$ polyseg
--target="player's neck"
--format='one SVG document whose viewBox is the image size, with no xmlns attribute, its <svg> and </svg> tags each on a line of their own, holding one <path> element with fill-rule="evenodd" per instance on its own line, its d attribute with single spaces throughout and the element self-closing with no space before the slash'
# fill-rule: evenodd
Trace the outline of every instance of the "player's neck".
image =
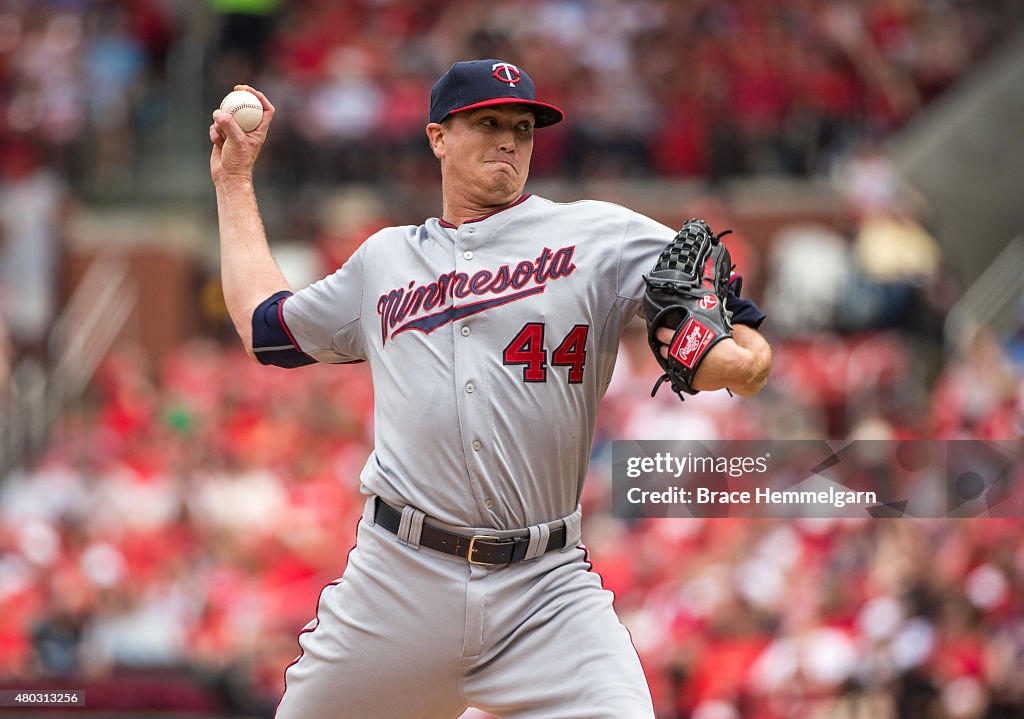
<svg viewBox="0 0 1024 719">
<path fill-rule="evenodd" d="M 503 210 L 519 202 L 523 196 L 523 191 L 493 204 L 483 204 L 464 198 L 457 200 L 449 199 L 447 194 L 443 200 L 443 212 L 442 219 L 457 227 L 468 221 L 476 220 Z"/>
</svg>

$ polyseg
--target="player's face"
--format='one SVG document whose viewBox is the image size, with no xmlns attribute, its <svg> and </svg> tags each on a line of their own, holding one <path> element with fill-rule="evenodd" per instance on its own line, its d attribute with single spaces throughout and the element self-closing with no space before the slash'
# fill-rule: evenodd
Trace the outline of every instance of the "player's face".
<svg viewBox="0 0 1024 719">
<path fill-rule="evenodd" d="M 487 206 L 505 204 L 513 201 L 521 195 L 528 175 L 532 151 L 535 119 L 533 113 L 521 105 L 499 105 L 454 114 L 446 125 L 440 150 L 435 145 L 435 152 L 441 160 L 446 187 L 465 194 L 479 204 Z"/>
</svg>

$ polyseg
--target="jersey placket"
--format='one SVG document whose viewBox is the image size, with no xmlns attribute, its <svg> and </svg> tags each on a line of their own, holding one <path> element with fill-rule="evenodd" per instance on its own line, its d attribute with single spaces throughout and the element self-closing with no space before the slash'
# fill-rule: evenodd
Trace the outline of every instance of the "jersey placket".
<svg viewBox="0 0 1024 719">
<path fill-rule="evenodd" d="M 482 482 L 477 470 L 482 464 L 487 466 L 488 437 L 483 433 L 488 425 L 486 417 L 487 388 L 481 383 L 479 349 L 473 335 L 473 325 L 483 320 L 483 315 L 467 317 L 457 321 L 453 330 L 453 360 L 458 418 L 461 431 L 467 476 L 481 517 L 489 518 L 494 501 L 492 497 L 486 495 L 486 485 Z M 454 258 L 456 272 L 472 277 L 479 270 L 486 269 L 477 256 L 477 249 L 485 244 L 486 231 L 473 222 L 463 224 L 455 233 Z M 455 302 L 473 301 L 466 298 Z"/>
</svg>

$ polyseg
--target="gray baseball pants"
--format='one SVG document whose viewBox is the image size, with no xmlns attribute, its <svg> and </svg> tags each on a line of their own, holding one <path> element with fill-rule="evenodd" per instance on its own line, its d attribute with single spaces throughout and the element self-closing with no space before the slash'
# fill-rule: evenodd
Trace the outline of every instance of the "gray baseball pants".
<svg viewBox="0 0 1024 719">
<path fill-rule="evenodd" d="M 466 560 L 418 546 L 416 536 L 403 545 L 394 534 L 372 523 L 372 513 L 365 512 L 343 578 L 323 589 L 318 602 L 316 617 L 300 634 L 301 656 L 286 670 L 286 688 L 276 714 L 277 719 L 455 719 L 470 705 L 505 719 L 655 719 L 652 701 L 637 653 L 612 608 L 612 594 L 602 588 L 599 576 L 592 572 L 578 540 L 578 513 L 563 550 L 554 550 L 532 560 L 504 566 L 470 565 Z"/>
</svg>

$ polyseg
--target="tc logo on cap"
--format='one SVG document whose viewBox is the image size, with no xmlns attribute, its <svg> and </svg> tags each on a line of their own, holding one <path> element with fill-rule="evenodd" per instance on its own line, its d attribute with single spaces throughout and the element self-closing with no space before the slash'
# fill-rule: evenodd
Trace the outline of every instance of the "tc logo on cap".
<svg viewBox="0 0 1024 719">
<path fill-rule="evenodd" d="M 504 63 L 496 63 L 492 65 L 492 75 L 497 79 L 503 82 L 507 82 L 511 88 L 521 81 L 521 72 L 514 64 Z"/>
</svg>

